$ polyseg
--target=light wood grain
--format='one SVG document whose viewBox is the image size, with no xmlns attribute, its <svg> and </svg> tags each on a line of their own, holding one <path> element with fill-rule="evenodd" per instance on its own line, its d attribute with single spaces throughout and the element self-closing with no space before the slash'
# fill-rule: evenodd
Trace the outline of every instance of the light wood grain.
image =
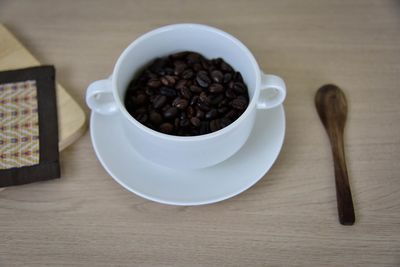
<svg viewBox="0 0 400 267">
<path fill-rule="evenodd" d="M 95 157 L 88 133 L 61 153 L 62 179 L 10 188 L 0 193 L 0 266 L 321 266 L 400 266 L 400 4 L 395 1 L 290 1 L 177 1 L 60 1 L 40 0 L 36 1 L 2 0 L 0 4 L 0 18 L 42 62 L 56 64 L 59 79 L 82 107 L 85 89 L 90 82 L 108 76 L 120 52 L 133 40 L 145 32 L 162 25 L 179 22 L 197 22 L 216 26 L 238 37 L 251 49 L 264 71 L 282 76 L 289 87 L 286 103 L 287 129 L 283 150 L 270 172 L 256 185 L 241 195 L 220 203 L 199 207 L 172 207 L 146 201 L 126 191 L 110 178 Z M 353 226 L 341 226 L 337 220 L 334 174 L 328 138 L 318 117 L 313 101 L 316 90 L 324 83 L 335 83 L 345 91 L 349 106 L 349 112 L 345 130 L 346 157 L 357 220 Z"/>
<path fill-rule="evenodd" d="M 56 89 L 59 129 L 59 148 L 62 150 L 75 141 L 82 135 L 85 130 L 85 115 L 83 111 L 80 107 L 61 85 L 57 83 L 56 85 Z M 0 24 L 0 70 L 8 70 L 29 67 L 40 65 L 39 61 L 14 37 L 12 33 L 7 30 L 4 25 Z"/>
</svg>

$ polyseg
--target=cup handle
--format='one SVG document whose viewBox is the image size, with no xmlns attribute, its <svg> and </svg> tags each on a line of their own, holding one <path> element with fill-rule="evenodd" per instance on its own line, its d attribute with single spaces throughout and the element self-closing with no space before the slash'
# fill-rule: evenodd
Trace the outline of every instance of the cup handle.
<svg viewBox="0 0 400 267">
<path fill-rule="evenodd" d="M 260 95 L 257 104 L 257 109 L 268 109 L 273 108 L 283 103 L 286 96 L 286 86 L 284 81 L 279 77 L 274 75 L 264 74 L 261 70 L 261 83 L 260 88 L 261 86 Z"/>
<path fill-rule="evenodd" d="M 94 82 L 90 84 L 86 92 L 86 102 L 90 109 L 95 112 L 104 115 L 108 115 L 112 114 L 117 111 L 117 106 L 112 93 L 112 88 L 111 79 L 106 79 L 100 80 Z"/>
</svg>

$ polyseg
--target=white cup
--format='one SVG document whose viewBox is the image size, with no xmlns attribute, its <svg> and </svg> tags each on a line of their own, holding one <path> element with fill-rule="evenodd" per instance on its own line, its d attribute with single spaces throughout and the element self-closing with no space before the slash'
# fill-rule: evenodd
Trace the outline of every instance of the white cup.
<svg viewBox="0 0 400 267">
<path fill-rule="evenodd" d="M 130 44 L 120 56 L 114 68 L 113 74 L 110 78 L 93 82 L 88 88 L 86 94 L 86 102 L 93 112 L 106 116 L 117 113 L 121 125 L 126 138 L 138 153 L 154 163 L 172 168 L 187 169 L 194 169 L 208 167 L 219 163 L 227 159 L 240 149 L 249 137 L 255 120 L 257 110 L 271 109 L 283 103 L 286 95 L 286 89 L 284 81 L 279 76 L 265 74 L 261 71 L 254 57 L 246 46 L 230 34 L 209 26 L 196 24 L 176 24 L 158 28 L 143 35 Z M 228 126 L 215 132 L 199 136 L 185 137 L 168 135 L 153 130 L 145 126 L 136 120 L 129 114 L 124 106 L 124 96 L 129 83 L 139 70 L 156 58 L 186 50 L 198 52 L 207 58 L 216 58 L 221 57 L 235 69 L 241 73 L 249 91 L 250 102 L 246 110 L 238 119 Z"/>
</svg>

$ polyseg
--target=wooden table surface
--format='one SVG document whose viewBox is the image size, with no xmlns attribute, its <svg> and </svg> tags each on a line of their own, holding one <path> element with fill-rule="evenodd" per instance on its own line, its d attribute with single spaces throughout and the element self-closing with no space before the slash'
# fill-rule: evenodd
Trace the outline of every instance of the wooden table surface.
<svg viewBox="0 0 400 267">
<path fill-rule="evenodd" d="M 62 179 L 9 188 L 0 193 L 0 266 L 307 266 L 400 266 L 400 1 L 288 1 L 181 1 L 177 0 L 159 1 L 36 1 L 0 0 L 0 19 L 42 62 L 56 65 L 59 80 L 88 112 L 83 100 L 87 84 L 109 75 L 120 52 L 133 40 L 147 31 L 166 24 L 182 22 L 198 22 L 218 27 L 236 36 L 250 48 L 265 72 L 280 75 L 287 82 L 288 96 L 284 105 L 287 117 L 287 129 L 284 147 L 276 163 L 260 182 L 243 194 L 217 204 L 195 207 L 175 207 L 150 202 L 132 194 L 114 182 L 96 159 L 88 132 L 76 143 L 61 153 Z M 357 219 L 354 226 L 343 226 L 338 223 L 332 161 L 328 139 L 315 110 L 313 100 L 317 87 L 330 82 L 338 84 L 346 93 L 349 103 L 349 114 L 345 135 L 349 173 Z"/>
</svg>

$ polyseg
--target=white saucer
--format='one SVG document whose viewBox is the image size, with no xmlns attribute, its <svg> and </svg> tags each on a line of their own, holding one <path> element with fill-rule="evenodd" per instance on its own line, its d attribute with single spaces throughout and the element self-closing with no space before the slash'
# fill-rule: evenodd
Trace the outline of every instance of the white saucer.
<svg viewBox="0 0 400 267">
<path fill-rule="evenodd" d="M 133 193 L 150 200 L 166 204 L 177 205 L 199 205 L 212 203 L 224 200 L 234 196 L 246 190 L 260 180 L 271 167 L 278 156 L 283 144 L 285 129 L 285 116 L 283 106 L 265 111 L 259 110 L 253 131 L 243 148 L 229 159 L 215 166 L 203 169 L 193 170 L 177 170 L 164 167 L 154 164 L 141 157 L 129 143 L 123 133 L 118 120 L 120 115 L 112 115 L 106 116 L 92 113 L 90 125 L 92 142 L 98 158 L 105 169 L 118 183 Z"/>
</svg>

